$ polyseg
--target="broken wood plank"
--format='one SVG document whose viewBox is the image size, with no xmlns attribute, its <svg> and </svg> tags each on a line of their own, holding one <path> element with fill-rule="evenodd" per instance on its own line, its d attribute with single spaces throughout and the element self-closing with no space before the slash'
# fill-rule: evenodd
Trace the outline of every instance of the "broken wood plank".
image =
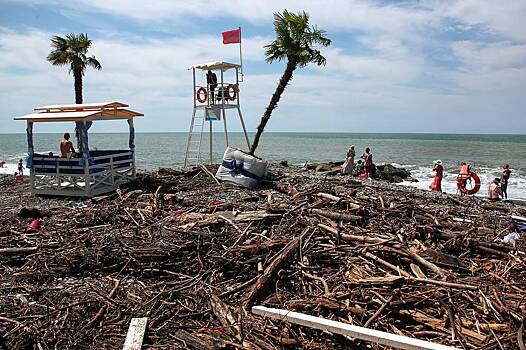
<svg viewBox="0 0 526 350">
<path fill-rule="evenodd" d="M 310 229 L 305 229 L 302 234 L 284 247 L 270 263 L 265 269 L 262 275 L 258 279 L 249 293 L 245 305 L 248 310 L 254 303 L 260 300 L 266 292 L 267 288 L 274 279 L 279 269 L 293 258 L 299 248 L 299 244 L 307 232 L 310 232 Z"/>
<path fill-rule="evenodd" d="M 123 350 L 141 350 L 148 321 L 147 317 L 142 318 L 132 318 L 124 344 Z"/>
<path fill-rule="evenodd" d="M 282 309 L 269 308 L 262 306 L 253 306 L 252 313 L 258 315 L 289 322 L 300 325 L 347 336 L 401 349 L 408 350 L 454 350 L 455 348 L 417 339 L 352 325 L 322 318 Z"/>
</svg>

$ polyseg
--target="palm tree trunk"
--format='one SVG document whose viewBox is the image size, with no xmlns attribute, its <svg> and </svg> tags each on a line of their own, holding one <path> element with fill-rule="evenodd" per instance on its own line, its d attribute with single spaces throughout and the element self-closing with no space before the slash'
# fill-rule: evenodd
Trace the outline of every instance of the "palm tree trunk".
<svg viewBox="0 0 526 350">
<path fill-rule="evenodd" d="M 75 103 L 78 104 L 82 104 L 83 102 L 82 89 L 83 82 L 82 81 L 82 71 L 79 69 L 75 69 L 73 70 L 74 78 L 75 98 Z"/>
<path fill-rule="evenodd" d="M 270 118 L 273 111 L 276 107 L 279 101 L 282 94 L 292 78 L 293 72 L 297 66 L 297 61 L 294 59 L 289 59 L 285 70 L 272 97 L 268 106 L 266 109 L 258 127 L 257 126 L 257 131 L 250 149 L 249 154 L 254 155 L 259 143 L 260 138 Z"/>
</svg>

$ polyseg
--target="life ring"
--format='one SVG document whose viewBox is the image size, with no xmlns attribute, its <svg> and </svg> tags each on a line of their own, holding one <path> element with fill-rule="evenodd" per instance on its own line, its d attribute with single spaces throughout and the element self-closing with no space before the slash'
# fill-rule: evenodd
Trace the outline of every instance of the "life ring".
<svg viewBox="0 0 526 350">
<path fill-rule="evenodd" d="M 204 87 L 200 87 L 197 91 L 196 93 L 196 97 L 197 99 L 200 103 L 204 103 L 207 101 L 208 95 L 207 91 Z M 203 94 L 203 96 L 201 99 L 201 94 Z"/>
<path fill-rule="evenodd" d="M 226 92 L 226 99 L 233 101 L 237 98 L 237 85 L 233 84 L 229 84 L 227 87 Z"/>
<path fill-rule="evenodd" d="M 471 171 L 468 178 L 467 179 L 463 179 L 459 176 L 458 178 L 457 176 L 457 187 L 460 192 L 464 194 L 470 195 L 474 195 L 475 194 L 480 190 L 481 184 L 480 179 L 476 173 L 472 171 Z M 466 181 L 470 179 L 472 179 L 475 183 L 473 188 L 468 190 L 463 183 L 463 180 Z"/>
</svg>

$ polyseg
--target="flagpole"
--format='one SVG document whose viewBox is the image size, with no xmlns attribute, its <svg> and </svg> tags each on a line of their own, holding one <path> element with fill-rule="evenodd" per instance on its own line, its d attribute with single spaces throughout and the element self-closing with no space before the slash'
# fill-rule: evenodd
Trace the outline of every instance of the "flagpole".
<svg viewBox="0 0 526 350">
<path fill-rule="evenodd" d="M 239 28 L 239 39 L 240 37 L 239 44 L 240 61 L 241 69 L 241 80 L 239 81 L 243 82 L 244 75 L 243 72 L 242 52 L 241 43 L 241 27 L 237 27 Z"/>
</svg>

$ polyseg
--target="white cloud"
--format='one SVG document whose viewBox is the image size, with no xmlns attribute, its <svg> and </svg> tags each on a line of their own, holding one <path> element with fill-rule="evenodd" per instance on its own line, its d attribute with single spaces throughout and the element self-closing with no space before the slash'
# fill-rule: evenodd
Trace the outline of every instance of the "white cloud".
<svg viewBox="0 0 526 350">
<path fill-rule="evenodd" d="M 526 65 L 526 44 L 515 44 L 507 42 L 488 43 L 482 42 L 462 41 L 458 41 L 451 44 L 454 55 L 465 65 L 466 70 L 490 70 L 496 68 L 518 67 Z"/>
<path fill-rule="evenodd" d="M 168 25 L 178 21 L 205 21 L 220 17 L 250 21 L 256 28 L 271 26 L 271 13 L 286 8 L 293 10 L 305 9 L 312 15 L 312 21 L 338 38 L 331 48 L 322 50 L 327 58 L 327 67 L 313 67 L 296 71 L 292 82 L 284 94 L 268 130 L 357 131 L 455 131 L 459 124 L 467 131 L 481 131 L 468 128 L 476 118 L 488 119 L 495 113 L 505 112 L 502 121 L 517 119 L 526 108 L 524 94 L 526 78 L 526 40 L 520 19 L 526 14 L 522 5 L 514 2 L 511 6 L 475 1 L 427 1 L 415 3 L 380 4 L 374 1 L 266 1 L 162 1 L 150 2 L 117 0 L 113 1 L 65 2 L 52 0 L 22 1 L 28 3 L 50 4 L 84 18 L 103 13 L 142 23 Z M 147 115 L 136 122 L 138 131 L 186 130 L 190 119 L 192 92 L 189 65 L 219 59 L 238 61 L 237 45 L 222 45 L 218 36 L 199 34 L 184 37 L 172 36 L 156 37 L 126 33 L 106 32 L 94 37 L 93 53 L 103 64 L 103 71 L 86 71 L 84 92 L 86 101 L 115 99 L 124 101 Z M 35 105 L 66 102 L 73 100 L 73 81 L 66 68 L 52 67 L 44 60 L 49 51 L 49 38 L 53 33 L 37 29 L 0 29 L 0 117 L 10 132 L 24 128 L 10 121 L 12 115 L 28 113 Z M 254 130 L 282 72 L 283 64 L 274 64 L 263 70 L 263 46 L 273 38 L 261 36 L 243 38 L 246 79 L 242 86 L 242 102 L 249 129 Z M 478 39 L 455 41 L 445 36 L 452 27 L 455 32 L 476 31 Z M 517 131 L 515 127 L 502 123 L 498 131 Z M 355 49 L 346 41 L 347 36 L 366 50 Z M 438 64 L 436 51 L 448 60 L 448 65 Z M 525 124 L 516 125 L 526 130 Z"/>
</svg>

